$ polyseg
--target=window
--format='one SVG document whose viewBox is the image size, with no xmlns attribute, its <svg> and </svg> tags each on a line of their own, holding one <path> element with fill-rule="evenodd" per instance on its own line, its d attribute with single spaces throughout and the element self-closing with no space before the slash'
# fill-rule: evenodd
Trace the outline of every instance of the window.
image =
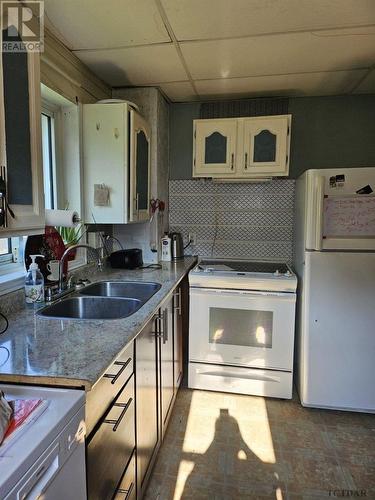
<svg viewBox="0 0 375 500">
<path fill-rule="evenodd" d="M 43 164 L 44 187 L 45 201 L 45 209 L 51 209 L 56 208 L 56 171 L 55 164 L 56 166 L 55 155 L 55 132 L 54 113 L 44 108 L 42 114 L 42 142 Z"/>
<path fill-rule="evenodd" d="M 13 257 L 11 247 L 11 239 L 9 238 L 1 238 L 0 241 L 0 264 L 12 262 L 13 261 Z"/>
</svg>

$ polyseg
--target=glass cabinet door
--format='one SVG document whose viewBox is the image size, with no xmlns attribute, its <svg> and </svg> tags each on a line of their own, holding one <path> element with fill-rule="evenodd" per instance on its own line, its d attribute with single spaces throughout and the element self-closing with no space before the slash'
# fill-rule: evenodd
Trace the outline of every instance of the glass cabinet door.
<svg viewBox="0 0 375 500">
<path fill-rule="evenodd" d="M 236 119 L 211 119 L 207 120 L 194 120 L 194 143 L 193 176 L 209 176 L 217 174 L 223 174 L 234 175 L 236 168 L 236 153 L 237 123 Z"/>
<path fill-rule="evenodd" d="M 17 230 L 31 230 L 44 227 L 44 205 L 41 145 L 40 83 L 39 54 L 23 52 L 3 52 L 0 56 L 0 94 L 2 123 L 0 127 L 0 139 L 2 146 L 1 165 L 6 167 L 7 187 L 7 198 L 14 217 L 7 210 L 7 228 L 1 228 L 2 232 Z M 1 34 L 1 42 L 7 38 L 7 31 L 3 30 Z"/>
<path fill-rule="evenodd" d="M 131 139 L 130 150 L 130 216 L 132 221 L 139 221 L 149 219 L 150 187 L 150 139 L 151 135 L 147 122 L 136 112 L 131 109 L 131 131 L 130 135 Z"/>
<path fill-rule="evenodd" d="M 278 116 L 266 117 L 255 117 L 244 120 L 243 128 L 244 132 L 243 139 L 244 148 L 243 149 L 242 173 L 249 176 L 256 174 L 288 175 L 289 165 L 289 127 L 290 117 L 283 115 Z"/>
</svg>

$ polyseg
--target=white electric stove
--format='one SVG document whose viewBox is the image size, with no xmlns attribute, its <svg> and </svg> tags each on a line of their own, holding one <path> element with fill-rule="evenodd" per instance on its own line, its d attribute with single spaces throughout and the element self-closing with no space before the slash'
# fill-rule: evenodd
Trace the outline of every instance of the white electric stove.
<svg viewBox="0 0 375 500">
<path fill-rule="evenodd" d="M 189 274 L 190 292 L 189 361 L 189 387 L 194 388 L 285 398 L 292 398 L 293 360 L 295 315 L 297 279 L 291 268 L 287 264 L 279 263 L 232 260 L 201 260 Z"/>
</svg>

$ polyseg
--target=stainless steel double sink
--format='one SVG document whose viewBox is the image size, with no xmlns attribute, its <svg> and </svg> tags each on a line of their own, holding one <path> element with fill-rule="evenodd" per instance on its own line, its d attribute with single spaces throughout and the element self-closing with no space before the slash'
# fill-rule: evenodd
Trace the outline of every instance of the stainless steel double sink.
<svg viewBox="0 0 375 500">
<path fill-rule="evenodd" d="M 152 282 L 126 281 L 101 281 L 89 285 L 74 295 L 62 299 L 55 303 L 40 310 L 37 314 L 42 317 L 54 319 L 104 320 L 125 318 L 133 314 L 137 311 L 161 288 L 160 284 Z"/>
</svg>

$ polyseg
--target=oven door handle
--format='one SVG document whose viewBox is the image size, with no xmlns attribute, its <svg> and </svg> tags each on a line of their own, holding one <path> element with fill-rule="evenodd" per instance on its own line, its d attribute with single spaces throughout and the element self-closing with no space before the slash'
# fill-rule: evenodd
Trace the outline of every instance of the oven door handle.
<svg viewBox="0 0 375 500">
<path fill-rule="evenodd" d="M 286 297 L 292 298 L 296 296 L 295 292 L 256 291 L 243 290 L 221 289 L 208 288 L 190 287 L 190 293 L 195 294 L 205 293 L 213 295 L 215 294 L 224 295 L 240 295 L 238 296 L 244 295 L 258 297 Z"/>
</svg>

